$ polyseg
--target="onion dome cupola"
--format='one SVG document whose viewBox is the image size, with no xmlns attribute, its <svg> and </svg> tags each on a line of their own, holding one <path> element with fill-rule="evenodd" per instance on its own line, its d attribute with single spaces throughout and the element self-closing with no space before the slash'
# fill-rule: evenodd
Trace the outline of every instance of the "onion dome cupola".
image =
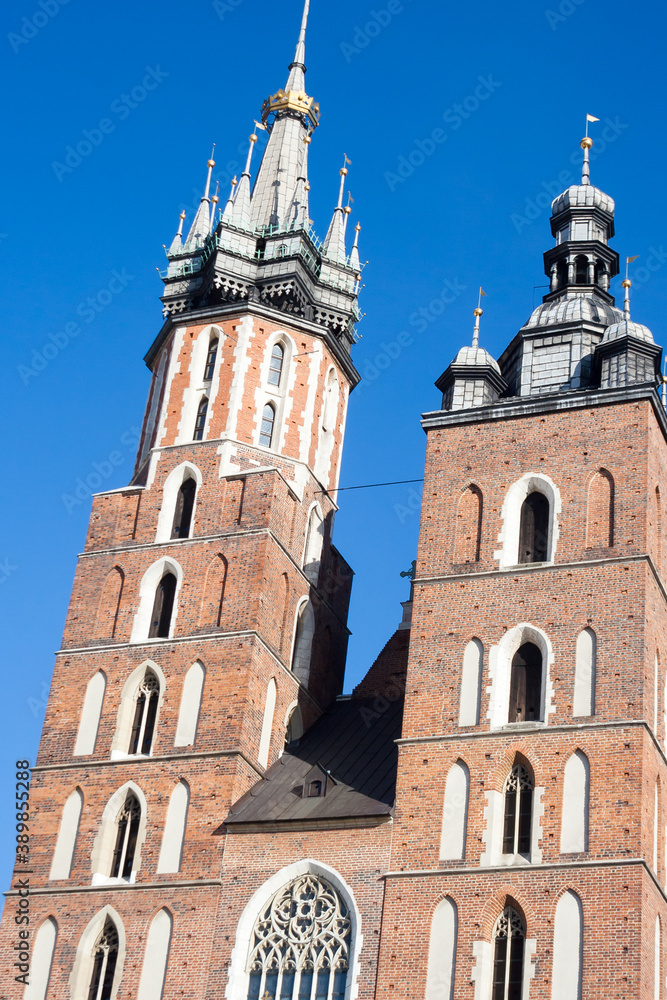
<svg viewBox="0 0 667 1000">
<path fill-rule="evenodd" d="M 482 406 L 492 403 L 502 395 L 507 387 L 497 362 L 487 351 L 479 347 L 480 318 L 484 314 L 479 305 L 474 311 L 475 321 L 472 345 L 461 348 L 456 357 L 434 385 L 443 393 L 442 410 L 459 410 Z"/>
<path fill-rule="evenodd" d="M 631 282 L 627 276 L 623 283 L 625 294 L 624 314 L 622 319 L 610 325 L 606 330 L 595 352 L 596 367 L 599 373 L 600 388 L 608 388 L 660 381 L 661 348 L 655 342 L 652 333 L 647 327 L 632 321 L 630 314 L 630 294 Z"/>
<path fill-rule="evenodd" d="M 612 198 L 590 183 L 590 151 L 594 141 L 587 136 L 580 142 L 584 154 L 581 184 L 570 186 L 552 202 L 551 231 L 558 244 L 544 254 L 545 272 L 550 280 L 551 289 L 550 296 L 557 296 L 565 290 L 587 288 L 608 296 L 611 279 L 619 273 L 618 254 L 609 247 L 609 241 L 614 235 L 614 217 L 615 205 Z"/>
</svg>

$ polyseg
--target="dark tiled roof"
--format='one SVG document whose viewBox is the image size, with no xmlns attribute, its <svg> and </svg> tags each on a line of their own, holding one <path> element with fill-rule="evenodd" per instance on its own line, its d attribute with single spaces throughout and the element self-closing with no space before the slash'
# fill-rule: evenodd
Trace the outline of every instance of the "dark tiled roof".
<svg viewBox="0 0 667 1000">
<path fill-rule="evenodd" d="M 257 784 L 234 805 L 225 821 L 225 825 L 290 822 L 303 822 L 389 816 L 394 801 L 397 765 L 397 748 L 394 741 L 401 736 L 403 702 L 372 698 L 341 699 L 312 726 L 296 746 L 292 745 Z M 303 797 L 304 782 L 309 783 L 317 764 L 335 780 L 328 782 L 325 796 Z"/>
</svg>

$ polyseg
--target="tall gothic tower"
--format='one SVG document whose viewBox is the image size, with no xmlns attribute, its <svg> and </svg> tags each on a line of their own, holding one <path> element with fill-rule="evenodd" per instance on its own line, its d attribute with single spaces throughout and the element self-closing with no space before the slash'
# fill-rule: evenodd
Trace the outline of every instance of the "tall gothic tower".
<svg viewBox="0 0 667 1000">
<path fill-rule="evenodd" d="M 95 496 L 84 552 L 79 560 L 33 779 L 31 807 L 31 998 L 101 999 L 161 996 L 166 969 L 140 958 L 148 945 L 163 942 L 171 954 L 167 996 L 204 998 L 220 910 L 223 839 L 215 830 L 230 808 L 342 690 L 351 571 L 331 541 L 348 395 L 359 379 L 351 359 L 360 275 L 358 246 L 347 249 L 342 169 L 340 196 L 324 243 L 316 238 L 309 218 L 307 157 L 320 109 L 304 89 L 307 3 L 287 84 L 266 100 L 261 114 L 269 138 L 253 187 L 251 183 L 252 134 L 246 168 L 221 214 L 210 189 L 214 161 L 209 161 L 206 193 L 185 238 L 182 225 L 167 254 L 163 326 L 146 357 L 152 380 L 135 471 L 129 486 Z M 10 893 L 2 933 L 2 994 L 23 998 L 24 988 L 17 980 L 15 907 Z"/>
<path fill-rule="evenodd" d="M 437 1000 L 580 1000 L 664 998 L 667 963 L 666 745 L 667 573 L 662 507 L 667 481 L 667 422 L 658 391 L 660 351 L 647 328 L 631 321 L 627 280 L 624 312 L 615 307 L 608 283 L 618 271 L 618 255 L 608 244 L 614 233 L 614 202 L 590 182 L 586 138 L 582 181 L 553 200 L 551 225 L 555 244 L 544 256 L 552 288 L 497 362 L 478 344 L 481 310 L 477 310 L 473 346 L 463 348 L 436 384 L 443 393 L 442 410 L 423 415 L 427 457 L 391 862 L 386 887 L 377 996 Z"/>
</svg>

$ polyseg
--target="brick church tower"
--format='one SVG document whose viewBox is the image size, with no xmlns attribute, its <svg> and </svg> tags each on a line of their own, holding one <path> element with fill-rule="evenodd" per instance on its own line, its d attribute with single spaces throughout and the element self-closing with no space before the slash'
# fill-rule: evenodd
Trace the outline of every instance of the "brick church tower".
<svg viewBox="0 0 667 1000">
<path fill-rule="evenodd" d="M 478 344 L 481 310 L 476 310 L 473 345 L 464 347 L 436 384 L 443 393 L 442 410 L 423 415 L 427 455 L 391 864 L 387 876 L 377 996 L 436 1000 L 662 1000 L 667 969 L 667 811 L 666 562 L 662 501 L 667 484 L 667 422 L 658 391 L 661 353 L 649 329 L 630 320 L 628 280 L 624 312 L 615 307 L 608 283 L 618 272 L 618 255 L 608 244 L 614 233 L 614 202 L 588 179 L 590 139 L 585 139 L 583 177 L 553 202 L 551 226 L 556 245 L 543 256 L 552 288 L 497 362 Z"/>
<path fill-rule="evenodd" d="M 245 169 L 221 213 L 211 192 L 214 162 L 209 160 L 205 194 L 186 235 L 183 219 L 167 255 L 163 327 L 145 358 L 153 376 L 132 483 L 95 496 L 85 550 L 79 561 L 32 782 L 30 867 L 17 863 L 0 930 L 1 998 L 23 1000 L 667 1000 L 667 668 L 667 568 L 662 509 L 667 463 L 667 418 L 658 392 L 661 351 L 649 330 L 630 319 L 630 281 L 622 311 L 608 290 L 618 271 L 612 199 L 590 183 L 587 138 L 582 179 L 552 202 L 553 246 L 544 256 L 551 289 L 498 361 L 479 346 L 481 310 L 476 310 L 473 338 L 438 379 L 442 408 L 423 417 L 427 446 L 423 511 L 413 590 L 397 629 L 352 695 L 342 695 L 352 571 L 331 541 L 348 397 L 359 379 L 351 359 L 360 277 L 358 230 L 350 252 L 342 168 L 338 202 L 324 243 L 316 240 L 309 218 L 307 157 L 320 109 L 304 88 L 307 2 L 287 85 L 268 98 L 261 114 L 269 139 L 252 185 L 253 132 Z M 14 921 L 25 904 L 24 877 L 29 880 L 30 930 Z"/>
</svg>

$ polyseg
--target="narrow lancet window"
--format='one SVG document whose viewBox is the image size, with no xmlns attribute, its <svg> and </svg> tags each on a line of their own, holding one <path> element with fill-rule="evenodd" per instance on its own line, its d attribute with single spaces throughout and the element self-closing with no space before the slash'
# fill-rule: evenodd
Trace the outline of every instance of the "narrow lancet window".
<svg viewBox="0 0 667 1000">
<path fill-rule="evenodd" d="M 275 411 L 273 406 L 269 402 L 264 407 L 262 417 L 259 441 L 260 445 L 269 448 L 272 446 L 274 432 L 275 416 Z"/>
<path fill-rule="evenodd" d="M 511 723 L 531 721 L 539 721 L 542 716 L 542 654 L 539 648 L 532 643 L 524 643 L 513 657 L 512 663 L 508 720 Z"/>
<path fill-rule="evenodd" d="M 118 933 L 112 921 L 108 920 L 95 946 L 93 964 L 93 968 L 87 1000 L 110 1000 L 113 991 L 119 948 Z"/>
<path fill-rule="evenodd" d="M 492 1000 L 522 1000 L 525 929 L 520 916 L 512 907 L 506 907 L 497 922 L 494 931 L 494 956 Z"/>
<path fill-rule="evenodd" d="M 168 638 L 170 634 L 172 616 L 177 582 L 174 574 L 168 572 L 162 578 L 157 588 L 149 633 L 149 638 Z"/>
<path fill-rule="evenodd" d="M 513 854 L 530 855 L 531 847 L 532 814 L 533 806 L 533 780 L 527 768 L 518 762 L 512 769 L 506 781 L 504 793 L 505 801 L 504 815 L 503 854 Z"/>
<path fill-rule="evenodd" d="M 269 384 L 276 386 L 280 386 L 284 361 L 284 348 L 279 344 L 275 344 L 272 350 L 270 362 L 268 380 Z"/>
<path fill-rule="evenodd" d="M 207 357 L 204 375 L 204 381 L 211 381 L 214 374 L 218 350 L 219 344 L 219 340 L 216 338 L 211 341 Z"/>
<path fill-rule="evenodd" d="M 141 813 L 140 805 L 134 794 L 129 793 L 118 816 L 117 825 L 117 833 L 110 874 L 111 878 L 120 878 L 129 881 L 132 877 Z"/>
<path fill-rule="evenodd" d="M 198 408 L 193 437 L 195 441 L 199 441 L 203 440 L 206 422 L 209 401 L 207 397 L 203 397 Z"/>
<path fill-rule="evenodd" d="M 154 736 L 159 698 L 159 682 L 153 671 L 147 671 L 138 691 L 135 712 L 128 753 L 134 755 L 150 755 Z"/>
<path fill-rule="evenodd" d="M 529 563 L 544 562 L 548 560 L 549 501 L 545 495 L 536 491 L 527 496 L 521 508 L 519 548 L 519 563 Z"/>
<path fill-rule="evenodd" d="M 188 538 L 190 535 L 191 526 L 197 487 L 196 481 L 191 478 L 186 478 L 182 484 L 177 495 L 176 504 L 171 536 L 172 539 L 183 538 Z"/>
</svg>

